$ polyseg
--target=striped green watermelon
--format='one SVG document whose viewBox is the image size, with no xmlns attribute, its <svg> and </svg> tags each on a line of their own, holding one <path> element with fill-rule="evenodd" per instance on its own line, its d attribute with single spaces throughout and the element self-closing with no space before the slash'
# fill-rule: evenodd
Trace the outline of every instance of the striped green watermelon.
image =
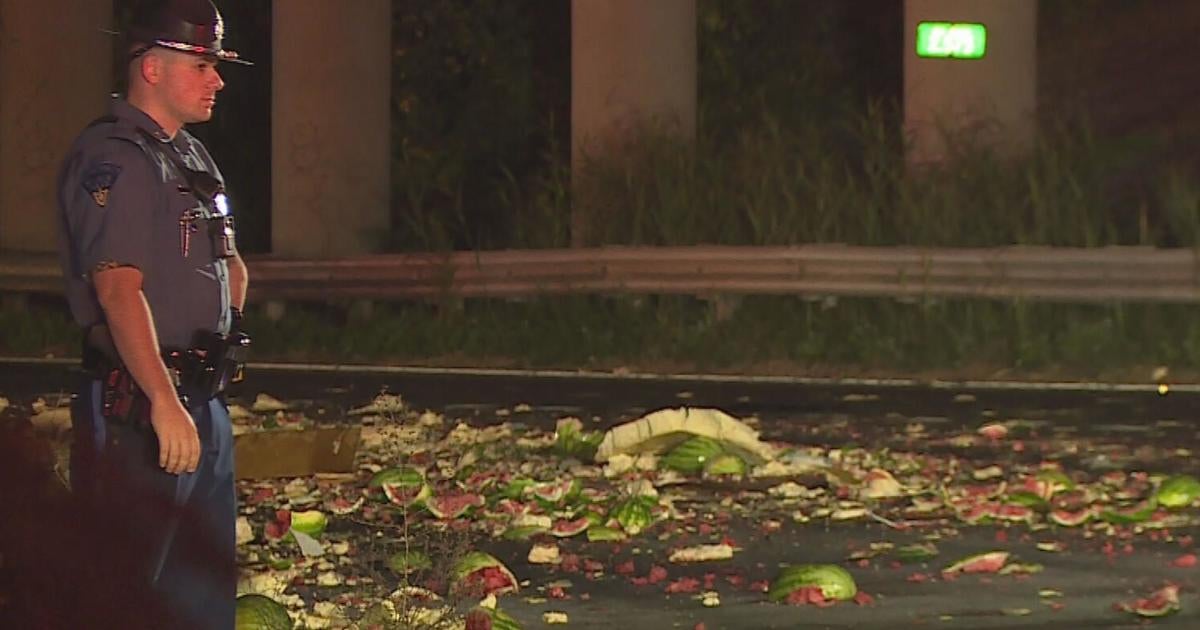
<svg viewBox="0 0 1200 630">
<path fill-rule="evenodd" d="M 744 460 L 739 456 L 733 453 L 723 453 L 709 459 L 704 465 L 704 473 L 711 476 L 742 475 L 746 474 L 747 466 Z"/>
<path fill-rule="evenodd" d="M 657 502 L 653 497 L 640 496 L 630 498 L 617 505 L 610 513 L 610 518 L 615 519 L 624 531 L 631 535 L 636 535 L 654 523 L 654 510 L 657 506 Z"/>
<path fill-rule="evenodd" d="M 499 595 L 518 591 L 518 582 L 516 578 L 506 566 L 492 555 L 481 551 L 472 551 L 463 556 L 455 565 L 452 572 L 452 592 L 481 597 L 493 594 Z"/>
<path fill-rule="evenodd" d="M 389 557 L 388 562 L 389 567 L 398 574 L 405 575 L 417 571 L 430 569 L 432 566 L 432 562 L 427 554 L 418 550 L 402 550 Z"/>
<path fill-rule="evenodd" d="M 669 469 L 684 473 L 699 473 L 705 466 L 708 461 L 724 453 L 724 448 L 720 442 L 709 437 L 697 435 L 686 440 L 671 450 L 660 460 L 660 464 Z"/>
<path fill-rule="evenodd" d="M 620 529 L 599 525 L 592 525 L 586 531 L 587 540 L 590 542 L 613 542 L 627 540 L 627 534 Z"/>
<path fill-rule="evenodd" d="M 513 618 L 499 608 L 490 608 L 481 605 L 476 607 L 469 612 L 465 621 L 465 630 L 521 630 L 522 626 Z"/>
<path fill-rule="evenodd" d="M 1129 506 L 1117 507 L 1109 507 L 1102 510 L 1100 514 L 1101 520 L 1113 524 L 1133 524 L 1145 522 L 1153 515 L 1157 508 L 1157 501 L 1153 498 Z"/>
<path fill-rule="evenodd" d="M 292 630 L 294 625 L 286 606 L 264 595 L 258 594 L 243 594 L 236 599 L 235 630 Z"/>
<path fill-rule="evenodd" d="M 1156 492 L 1155 496 L 1159 504 L 1170 509 L 1185 507 L 1200 498 L 1200 481 L 1189 475 L 1177 475 L 1164 480 Z"/>
<path fill-rule="evenodd" d="M 776 602 L 784 601 L 795 591 L 806 588 L 819 588 L 824 598 L 828 600 L 848 600 L 854 598 L 857 593 L 857 586 L 850 573 L 838 565 L 824 564 L 806 564 L 788 567 L 782 570 L 771 583 L 767 594 L 769 599 Z"/>
<path fill-rule="evenodd" d="M 521 525 L 507 528 L 502 534 L 501 537 L 507 540 L 526 540 L 538 535 L 548 533 L 549 529 L 540 525 Z"/>
<path fill-rule="evenodd" d="M 423 473 L 417 469 L 408 466 L 385 469 L 375 474 L 367 485 L 371 489 L 378 488 L 379 492 L 372 494 L 377 498 L 382 498 L 402 507 L 410 507 L 418 504 L 428 497 L 431 491 Z"/>
</svg>

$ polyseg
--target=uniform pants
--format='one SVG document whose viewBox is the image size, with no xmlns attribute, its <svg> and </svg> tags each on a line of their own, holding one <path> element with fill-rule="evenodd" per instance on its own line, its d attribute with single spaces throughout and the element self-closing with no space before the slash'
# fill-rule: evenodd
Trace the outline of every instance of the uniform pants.
<svg viewBox="0 0 1200 630">
<path fill-rule="evenodd" d="M 171 620 L 163 620 L 160 627 L 233 630 L 237 574 L 235 538 L 236 502 L 234 481 L 232 428 L 225 404 L 216 398 L 188 406 L 200 438 L 201 455 L 196 472 L 171 475 L 158 465 L 158 440 L 148 422 L 142 424 L 105 421 L 100 412 L 100 381 L 87 380 L 72 404 L 73 441 L 70 482 L 88 521 L 99 524 L 97 535 L 112 535 L 113 541 L 95 541 L 100 545 L 117 543 L 134 575 L 126 576 L 134 592 L 141 588 L 160 603 Z"/>
</svg>

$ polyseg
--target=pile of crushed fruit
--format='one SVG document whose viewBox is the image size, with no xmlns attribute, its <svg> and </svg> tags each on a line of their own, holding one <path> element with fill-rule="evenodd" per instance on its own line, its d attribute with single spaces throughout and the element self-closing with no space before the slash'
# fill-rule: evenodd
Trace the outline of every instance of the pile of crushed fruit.
<svg viewBox="0 0 1200 630">
<path fill-rule="evenodd" d="M 529 596 L 548 603 L 566 596 L 563 584 L 551 580 L 528 596 L 532 575 L 518 575 L 486 548 L 497 542 L 528 547 L 525 563 L 592 580 L 622 580 L 674 594 L 692 594 L 705 606 L 720 606 L 718 585 L 752 591 L 781 606 L 881 605 L 857 587 L 850 569 L 872 559 L 916 567 L 909 581 L 952 580 L 963 574 L 1029 575 L 1042 569 L 1001 549 L 964 558 L 940 558 L 938 540 L 945 528 L 1005 524 L 1015 531 L 1070 530 L 1082 538 L 1105 540 L 1106 552 L 1117 553 L 1137 536 L 1174 541 L 1172 530 L 1197 525 L 1200 481 L 1190 475 L 1096 469 L 1077 465 L 1089 446 L 1081 440 L 1062 441 L 1027 458 L 1000 457 L 1032 450 L 1037 428 L 1021 420 L 988 422 L 972 431 L 933 439 L 918 422 L 907 425 L 889 445 L 870 448 L 764 441 L 755 418 L 735 418 L 716 408 L 668 407 L 601 431 L 597 419 L 560 418 L 552 431 L 518 421 L 525 406 L 506 411 L 496 423 L 480 426 L 410 409 L 395 395 L 383 395 L 347 416 L 363 425 L 358 473 L 241 483 L 238 534 L 243 570 L 241 611 L 267 619 L 285 610 L 302 627 L 516 628 L 521 626 L 503 610 L 505 598 Z M 671 564 L 719 566 L 741 550 L 726 528 L 733 519 L 751 519 L 764 529 L 861 520 L 908 532 L 929 532 L 918 542 L 902 545 L 881 542 L 852 552 L 843 564 L 783 564 L 771 580 L 751 581 L 723 569 L 672 578 Z M 285 404 L 261 397 L 251 409 L 233 409 L 244 425 L 304 427 L 313 424 Z M 1178 585 L 1165 583 L 1161 589 L 1113 607 L 1146 618 L 1179 611 Z M 641 573 L 631 561 L 605 564 L 614 555 L 577 551 L 633 545 L 650 539 L 670 550 Z M 544 623 L 570 623 L 565 613 L 547 608 Z M 1183 552 L 1177 566 L 1194 566 L 1197 556 Z M 1054 607 L 1056 593 L 1041 595 Z"/>
</svg>

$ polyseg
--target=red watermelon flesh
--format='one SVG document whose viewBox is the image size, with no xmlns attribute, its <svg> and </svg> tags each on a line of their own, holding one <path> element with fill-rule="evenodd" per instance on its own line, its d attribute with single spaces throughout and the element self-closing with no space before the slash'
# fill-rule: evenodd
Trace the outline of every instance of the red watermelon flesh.
<svg viewBox="0 0 1200 630">
<path fill-rule="evenodd" d="M 555 536 L 560 537 L 567 537 L 576 535 L 586 530 L 590 526 L 590 522 L 585 516 L 574 520 L 559 519 L 554 522 L 551 528 L 550 533 Z"/>
<path fill-rule="evenodd" d="M 281 539 L 288 534 L 291 526 L 291 513 L 287 510 L 277 510 L 275 513 L 275 520 L 267 523 L 264 529 L 264 533 L 267 538 L 271 540 L 277 540 Z"/>
<path fill-rule="evenodd" d="M 1027 521 L 1033 518 L 1034 512 L 1030 507 L 1012 504 L 1005 504 L 1000 506 L 993 512 L 995 517 L 1003 520 L 1014 521 Z"/>
<path fill-rule="evenodd" d="M 448 519 L 460 517 L 472 507 L 479 507 L 484 505 L 484 499 L 481 495 L 463 493 L 465 494 L 451 494 L 426 498 L 426 506 L 433 515 L 440 519 Z"/>
<path fill-rule="evenodd" d="M 462 581 L 462 590 L 466 593 L 483 597 L 495 593 L 500 594 L 515 591 L 517 587 L 510 574 L 500 567 L 490 566 L 473 572 L 464 577 Z"/>
<path fill-rule="evenodd" d="M 1163 616 L 1178 611 L 1180 607 L 1178 593 L 1179 589 L 1178 585 L 1168 585 L 1145 598 L 1141 598 L 1131 602 L 1123 602 L 1114 606 L 1119 610 L 1131 612 L 1144 617 L 1154 617 Z"/>
<path fill-rule="evenodd" d="M 999 571 L 1005 564 L 1009 556 L 1009 552 L 999 551 L 974 555 L 955 563 L 942 571 L 943 574 L 964 573 L 994 573 Z"/>
</svg>

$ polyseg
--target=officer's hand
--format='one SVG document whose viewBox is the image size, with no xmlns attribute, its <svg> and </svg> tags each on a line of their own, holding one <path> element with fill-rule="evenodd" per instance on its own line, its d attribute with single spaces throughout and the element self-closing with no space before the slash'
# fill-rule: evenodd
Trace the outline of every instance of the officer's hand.
<svg viewBox="0 0 1200 630">
<path fill-rule="evenodd" d="M 167 473 L 178 474 L 185 472 L 194 472 L 198 465 L 201 451 L 197 430 L 193 420 L 178 398 L 171 395 L 151 402 L 151 423 L 159 442 L 159 464 Z"/>
</svg>

